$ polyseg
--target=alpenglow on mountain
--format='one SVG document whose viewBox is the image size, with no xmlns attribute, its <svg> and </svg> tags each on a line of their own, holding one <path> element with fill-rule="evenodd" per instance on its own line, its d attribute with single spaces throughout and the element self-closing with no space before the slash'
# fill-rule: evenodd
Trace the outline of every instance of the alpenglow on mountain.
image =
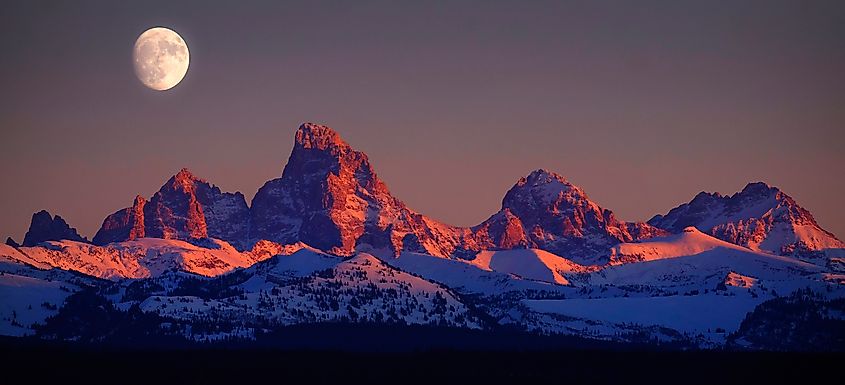
<svg viewBox="0 0 845 385">
<path fill-rule="evenodd" d="M 444 257 L 469 254 L 487 249 L 538 248 L 586 262 L 598 262 L 612 245 L 669 234 L 646 223 L 627 223 L 617 220 L 612 212 L 591 201 L 582 190 L 554 172 L 539 169 L 520 179 L 504 197 L 501 210 L 479 225 L 469 228 L 450 226 L 414 211 L 390 193 L 386 184 L 378 178 L 365 153 L 355 150 L 334 131 L 326 126 L 305 123 L 296 131 L 294 147 L 281 177 L 267 182 L 258 191 L 248 208 L 241 193 L 225 193 L 184 169 L 174 176 L 148 201 L 139 196 L 132 207 L 121 210 L 109 216 L 92 241 L 97 245 L 145 237 L 187 240 L 210 237 L 224 240 L 241 250 L 247 249 L 260 240 L 267 240 L 282 244 L 301 242 L 340 255 L 348 255 L 361 250 L 382 251 L 397 254 L 403 251 L 416 251 Z"/>
<path fill-rule="evenodd" d="M 836 349 L 835 328 L 816 328 L 806 320 L 844 314 L 845 283 L 844 244 L 819 226 L 810 213 L 782 191 L 758 182 L 731 196 L 701 193 L 691 201 L 645 223 L 621 221 L 611 211 L 590 200 L 585 191 L 553 171 L 538 169 L 521 178 L 505 193 L 500 210 L 472 228 L 447 225 L 415 211 L 389 192 L 364 153 L 356 150 L 329 127 L 306 122 L 295 131 L 293 149 L 280 177 L 266 182 L 248 205 L 242 193 L 227 193 L 184 168 L 166 181 L 152 197 L 136 196 L 131 205 L 108 216 L 90 243 L 58 216 L 37 212 L 23 242 L 0 245 L 0 294 L 13 299 L 1 312 L 0 335 L 35 335 L 47 339 L 85 340 L 89 324 L 106 319 L 148 319 L 138 333 L 202 342 L 223 339 L 259 340 L 276 328 L 297 324 L 360 323 L 383 325 L 425 325 L 463 329 L 518 330 L 621 342 L 648 343 L 657 339 L 681 346 L 768 349 L 788 343 L 789 349 L 805 349 L 797 341 L 812 340 L 811 349 Z M 801 317 L 776 311 L 792 306 L 804 309 Z M 843 325 L 842 316 L 833 316 L 832 324 Z M 79 306 L 97 303 L 96 311 Z"/>
<path fill-rule="evenodd" d="M 845 256 L 845 244 L 829 232 L 821 228 L 810 212 L 799 205 L 793 198 L 776 188 L 762 182 L 750 183 L 741 191 L 729 196 L 713 193 L 699 193 L 694 199 L 671 210 L 667 214 L 654 216 L 648 223 L 672 232 L 677 232 L 686 227 L 693 226 L 717 238 L 752 249 L 780 255 L 786 255 L 814 262 L 824 263 L 828 256 Z"/>
</svg>

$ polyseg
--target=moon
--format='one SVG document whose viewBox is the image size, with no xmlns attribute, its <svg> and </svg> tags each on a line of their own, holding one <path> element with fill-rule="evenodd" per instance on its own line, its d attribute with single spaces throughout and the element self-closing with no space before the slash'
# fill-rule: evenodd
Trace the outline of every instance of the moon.
<svg viewBox="0 0 845 385">
<path fill-rule="evenodd" d="M 180 35 L 174 31 L 163 27 L 154 27 L 143 32 L 137 39 L 134 46 L 133 55 L 134 68 L 137 77 L 144 85 L 154 90 L 161 91 L 169 90 L 178 84 L 184 77 L 188 69 L 190 56 L 187 45 Z"/>
</svg>

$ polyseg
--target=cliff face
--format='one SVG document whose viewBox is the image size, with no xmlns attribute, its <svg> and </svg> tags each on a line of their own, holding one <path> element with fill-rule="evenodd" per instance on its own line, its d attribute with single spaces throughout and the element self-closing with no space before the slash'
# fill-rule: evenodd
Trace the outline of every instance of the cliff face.
<svg viewBox="0 0 845 385">
<path fill-rule="evenodd" d="M 582 263 L 603 263 L 609 248 L 621 242 L 629 242 L 669 234 L 646 223 L 630 223 L 617 220 L 611 210 L 603 208 L 589 199 L 582 189 L 570 183 L 563 177 L 553 172 L 541 169 L 534 171 L 517 182 L 504 197 L 501 211 L 480 225 L 473 228 L 476 247 L 485 248 L 489 247 L 506 249 L 518 247 L 526 247 L 542 249 Z"/>
<path fill-rule="evenodd" d="M 192 240 L 210 237 L 224 240 L 239 248 L 244 246 L 248 230 L 249 209 L 242 194 L 238 193 L 224 193 L 217 187 L 193 175 L 185 168 L 171 178 L 148 201 L 137 195 L 132 206 L 118 211 L 108 216 L 92 241 L 97 245 L 146 237 L 154 238 Z"/>
<path fill-rule="evenodd" d="M 466 231 L 442 224 L 412 211 L 402 202 L 391 195 L 386 185 L 377 176 L 364 153 L 354 150 L 333 130 L 325 126 L 307 123 L 297 129 L 293 151 L 281 177 L 267 182 L 258 192 L 252 202 L 250 242 L 255 242 L 264 239 L 280 243 L 292 243 L 298 241 L 341 255 L 349 255 L 359 247 L 400 252 L 407 241 L 410 248 L 442 256 L 449 255 L 459 241 L 456 234 Z"/>
<path fill-rule="evenodd" d="M 76 229 L 69 226 L 63 218 L 58 215 L 53 216 L 48 212 L 43 210 L 33 214 L 30 226 L 24 238 L 22 246 L 32 246 L 45 241 L 71 240 L 79 242 L 88 242 L 88 240 L 79 235 Z"/>
<path fill-rule="evenodd" d="M 749 184 L 742 192 L 729 196 L 701 193 L 691 201 L 645 223 L 620 221 L 608 210 L 591 201 L 584 191 L 553 171 L 537 170 L 518 180 L 503 198 L 501 210 L 479 225 L 469 228 L 450 226 L 415 212 L 391 194 L 387 186 L 376 174 L 366 154 L 354 149 L 329 127 L 305 122 L 296 132 L 293 149 L 280 178 L 270 180 L 258 190 L 249 208 L 241 193 L 226 193 L 184 169 L 172 177 L 148 200 L 138 195 L 132 205 L 107 217 L 93 241 L 97 245 L 146 237 L 183 240 L 219 238 L 244 251 L 264 239 L 283 245 L 300 242 L 339 255 L 352 255 L 356 250 L 398 254 L 402 251 L 414 251 L 442 257 L 473 258 L 478 251 L 492 249 L 537 248 L 586 264 L 606 263 L 611 248 L 619 243 L 636 241 L 680 232 L 691 225 L 723 240 L 757 250 L 809 259 L 816 258 L 831 249 L 844 250 L 843 243 L 818 226 L 810 213 L 781 191 L 761 183 Z"/>
<path fill-rule="evenodd" d="M 730 196 L 701 192 L 690 201 L 671 210 L 666 215 L 657 215 L 648 222 L 673 232 L 688 226 L 693 226 L 720 239 L 756 250 L 818 262 L 818 258 L 825 258 L 828 252 L 841 253 L 845 250 L 845 245 L 831 233 L 821 228 L 810 212 L 799 205 L 794 199 L 777 188 L 761 182 L 749 183 L 743 190 Z"/>
<path fill-rule="evenodd" d="M 520 180 L 505 196 L 501 211 L 474 228 L 449 226 L 415 212 L 390 193 L 385 183 L 378 178 L 364 153 L 355 150 L 329 127 L 313 124 L 303 124 L 297 131 L 293 150 L 281 178 L 268 181 L 256 194 L 251 207 L 251 243 L 264 239 L 280 243 L 304 242 L 315 247 L 347 256 L 358 248 L 388 250 L 394 253 L 404 250 L 422 252 L 443 257 L 454 256 L 470 257 L 477 251 L 492 248 L 506 249 L 531 247 L 544 249 L 570 257 L 589 259 L 604 253 L 616 243 L 646 238 L 667 233 L 644 223 L 627 223 L 616 220 L 612 213 L 591 202 L 580 189 L 553 172 L 539 170 Z"/>
</svg>

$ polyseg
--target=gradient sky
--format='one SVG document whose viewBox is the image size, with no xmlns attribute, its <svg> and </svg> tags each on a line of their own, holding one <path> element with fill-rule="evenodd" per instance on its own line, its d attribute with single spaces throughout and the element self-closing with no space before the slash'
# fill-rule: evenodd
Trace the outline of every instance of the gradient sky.
<svg viewBox="0 0 845 385">
<path fill-rule="evenodd" d="M 92 236 L 107 214 L 130 205 L 136 193 L 148 197 L 183 166 L 227 191 L 241 191 L 250 199 L 264 182 L 280 175 L 292 147 L 294 131 L 302 121 L 312 121 L 332 126 L 355 147 L 365 152 L 392 192 L 416 210 L 454 225 L 475 225 L 496 211 L 508 187 L 535 168 L 548 168 L 562 174 L 623 220 L 646 220 L 692 198 L 700 190 L 734 193 L 750 181 L 762 180 L 781 188 L 814 214 L 823 227 L 845 237 L 845 133 L 845 2 L 709 1 L 540 2 L 540 1 L 284 2 L 4 1 L 0 15 L 0 176 L 0 235 L 22 240 L 32 213 L 43 208 L 62 215 L 84 235 Z M 145 88 L 134 76 L 131 51 L 137 35 L 154 25 L 172 28 L 187 41 L 191 54 L 190 69 L 181 84 L 164 93 Z"/>
</svg>

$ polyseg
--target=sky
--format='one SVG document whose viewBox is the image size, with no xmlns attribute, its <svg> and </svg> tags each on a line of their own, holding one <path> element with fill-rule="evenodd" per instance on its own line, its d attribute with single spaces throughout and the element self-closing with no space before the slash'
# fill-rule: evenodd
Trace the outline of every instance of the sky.
<svg viewBox="0 0 845 385">
<path fill-rule="evenodd" d="M 476 225 L 498 210 L 505 192 L 521 177 L 540 167 L 556 171 L 584 189 L 590 198 L 626 221 L 645 220 L 689 200 L 700 191 L 736 192 L 750 181 L 764 181 L 780 188 L 813 213 L 823 228 L 845 238 L 845 150 L 845 2 L 783 1 L 426 1 L 180 2 L 136 1 L 3 1 L 0 17 L 0 236 L 22 240 L 33 212 L 44 209 L 61 216 L 91 238 L 107 215 L 130 204 L 137 193 L 148 197 L 183 166 L 227 191 L 242 191 L 249 201 L 265 181 L 280 176 L 293 144 L 294 131 L 303 121 L 331 125 L 355 148 L 367 153 L 377 173 L 397 196 L 415 210 L 454 225 Z M 191 64 L 184 81 L 164 93 L 145 88 L 133 74 L 132 46 L 144 29 L 162 25 L 178 32 L 190 46 Z"/>
</svg>

